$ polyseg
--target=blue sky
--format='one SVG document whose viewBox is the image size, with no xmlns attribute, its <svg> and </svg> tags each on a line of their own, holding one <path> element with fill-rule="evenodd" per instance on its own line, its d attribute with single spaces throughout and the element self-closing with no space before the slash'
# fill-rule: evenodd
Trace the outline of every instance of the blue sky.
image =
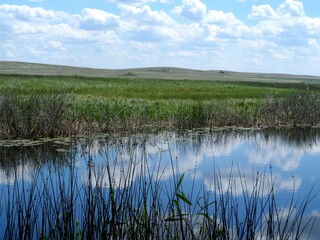
<svg viewBox="0 0 320 240">
<path fill-rule="evenodd" d="M 236 71 L 267 72 L 320 75 L 320 1 L 308 0 L 206 0 L 183 0 L 179 1 L 167 0 L 50 0 L 2 0 L 0 4 L 0 60 L 22 61 L 102 68 L 125 68 L 159 66 L 183 67 L 197 69 L 223 69 Z"/>
</svg>

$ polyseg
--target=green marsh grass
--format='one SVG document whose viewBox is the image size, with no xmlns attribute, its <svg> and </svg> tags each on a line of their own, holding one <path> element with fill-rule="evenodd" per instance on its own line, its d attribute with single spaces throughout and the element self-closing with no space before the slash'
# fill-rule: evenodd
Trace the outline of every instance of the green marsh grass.
<svg viewBox="0 0 320 240">
<path fill-rule="evenodd" d="M 26 96 L 7 91 L 0 98 L 0 138 L 37 138 L 45 136 L 46 137 L 53 137 L 65 134 L 70 134 L 71 113 L 69 104 L 64 95 L 56 94 L 38 95 L 34 94 Z"/>
<path fill-rule="evenodd" d="M 307 126 L 319 126 L 320 120 L 320 94 L 312 92 L 301 92 L 303 93 L 293 94 L 284 98 L 279 98 L 272 96 L 265 98 L 260 113 L 264 120 L 265 124 L 284 125 L 294 126 L 298 125 Z"/>
<path fill-rule="evenodd" d="M 296 83 L 285 83 L 247 82 L 230 82 L 195 80 L 174 80 L 152 79 L 132 79 L 110 78 L 100 78 L 56 76 L 38 76 L 16 75 L 0 75 L 0 89 L 6 89 L 13 90 L 21 94 L 43 94 L 49 91 L 57 93 L 73 93 L 80 96 L 86 96 L 90 95 L 105 98 L 136 99 L 159 100 L 216 100 L 252 98 L 260 98 L 266 95 L 275 94 L 285 94 L 307 89 L 304 85 Z M 320 86 L 313 84 L 308 88 L 317 90 Z"/>
<path fill-rule="evenodd" d="M 312 230 L 315 218 L 305 216 L 306 209 L 316 194 L 312 187 L 304 199 L 296 199 L 294 189 L 286 204 L 282 206 L 278 205 L 277 194 L 277 183 L 271 169 L 255 174 L 251 181 L 244 177 L 239 169 L 231 169 L 227 178 L 223 177 L 218 167 L 213 169 L 213 176 L 210 189 L 195 184 L 196 169 L 194 170 L 191 190 L 186 192 L 185 173 L 179 174 L 179 166 L 173 155 L 164 165 L 161 161 L 154 168 L 150 168 L 148 154 L 137 155 L 137 149 L 144 149 L 144 141 L 132 138 L 126 147 L 119 140 L 119 148 L 129 147 L 129 160 L 127 164 L 121 163 L 121 153 L 110 159 L 106 153 L 104 164 L 96 167 L 92 154 L 93 149 L 89 141 L 83 146 L 85 150 L 83 154 L 87 160 L 87 173 L 84 178 L 77 172 L 75 154 L 71 150 L 71 159 L 68 166 L 70 172 L 65 176 L 61 168 L 50 167 L 44 172 L 45 165 L 36 165 L 32 168 L 22 168 L 21 176 L 22 180 L 29 175 L 30 182 L 22 182 L 17 178 L 17 174 L 13 173 L 14 179 L 13 183 L 3 190 L 5 194 L 0 196 L 0 217 L 5 216 L 6 222 L 0 226 L 4 228 L 4 239 L 299 239 L 308 235 Z M 167 171 L 171 172 L 172 179 L 166 177 Z M 82 177 L 83 182 L 76 180 Z"/>
<path fill-rule="evenodd" d="M 229 82 L 185 80 L 125 79 L 88 78 L 84 77 L 4 75 L 0 75 L 0 87 L 1 91 L 0 104 L 0 138 L 4 139 L 67 136 L 89 132 L 137 132 L 176 128 L 184 129 L 201 128 L 238 127 L 258 127 L 262 126 L 275 127 L 282 125 L 292 126 L 296 125 L 311 126 L 319 126 L 320 112 L 318 105 L 320 97 L 317 92 L 318 86 L 314 84 L 307 87 L 302 83 Z"/>
</svg>

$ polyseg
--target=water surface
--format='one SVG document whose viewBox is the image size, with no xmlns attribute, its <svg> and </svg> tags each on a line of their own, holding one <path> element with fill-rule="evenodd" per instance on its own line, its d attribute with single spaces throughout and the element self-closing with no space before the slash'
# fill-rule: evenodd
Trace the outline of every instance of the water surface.
<svg viewBox="0 0 320 240">
<path fill-rule="evenodd" d="M 68 199 L 68 194 L 79 193 L 70 202 L 75 208 L 72 216 L 81 223 L 86 220 L 80 215 L 84 202 L 80 196 L 87 197 L 90 192 L 86 187 L 93 187 L 98 186 L 108 196 L 110 185 L 116 186 L 120 189 L 127 188 L 132 185 L 140 192 L 142 179 L 148 177 L 147 185 L 151 180 L 159 183 L 163 186 L 172 186 L 179 180 L 179 176 L 185 174 L 182 186 L 182 190 L 191 201 L 196 201 L 200 191 L 212 194 L 217 191 L 214 181 L 217 172 L 221 181 L 221 191 L 228 192 L 230 185 L 230 176 L 233 184 L 237 184 L 238 188 L 234 192 L 239 198 L 243 197 L 244 191 L 239 187 L 245 181 L 245 190 L 248 194 L 254 190 L 256 177 L 266 176 L 274 179 L 277 199 L 279 208 L 287 207 L 293 193 L 296 201 L 302 201 L 314 185 L 314 194 L 319 190 L 320 164 L 320 132 L 314 129 L 290 129 L 288 130 L 229 130 L 210 132 L 165 132 L 145 135 L 141 134 L 124 136 L 110 135 L 105 135 L 88 138 L 46 141 L 29 144 L 24 143 L 6 144 L 0 148 L 0 218 L 1 222 L 0 233 L 1 238 L 16 237 L 18 217 L 13 212 L 26 211 L 22 218 L 27 219 L 28 209 L 32 219 L 43 220 L 45 214 L 51 214 L 53 218 L 45 218 L 49 222 L 58 220 L 53 216 L 67 214 L 67 210 L 62 207 L 64 203 L 61 199 Z M 304 216 L 306 220 L 320 214 L 319 194 L 309 203 Z M 36 239 L 36 233 L 42 231 L 50 231 L 39 227 L 44 225 L 35 222 L 30 236 Z M 50 211 L 52 203 L 46 201 L 47 195 L 54 195 L 53 199 L 60 199 Z M 315 226 L 310 238 L 316 239 L 319 230 Z M 172 187 L 168 187 L 166 193 L 175 191 Z M 164 197 L 161 201 L 167 201 Z"/>
</svg>

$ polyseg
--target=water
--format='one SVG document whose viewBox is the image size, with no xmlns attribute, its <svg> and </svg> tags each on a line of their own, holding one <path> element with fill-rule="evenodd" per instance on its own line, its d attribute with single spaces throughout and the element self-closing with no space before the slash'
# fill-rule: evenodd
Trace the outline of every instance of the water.
<svg viewBox="0 0 320 240">
<path fill-rule="evenodd" d="M 99 188 L 99 194 L 108 200 L 110 186 L 117 187 L 119 193 L 125 193 L 125 189 L 132 189 L 131 193 L 155 193 L 155 189 L 161 189 L 166 195 L 175 194 L 175 188 L 184 173 L 180 191 L 194 204 L 202 193 L 213 194 L 218 191 L 214 179 L 219 174 L 221 192 L 227 193 L 230 189 L 230 184 L 237 187 L 233 189 L 234 198 L 242 199 L 246 193 L 250 195 L 255 189 L 256 178 L 274 179 L 278 209 L 288 208 L 292 196 L 294 196 L 294 205 L 302 201 L 310 192 L 313 186 L 312 196 L 319 190 L 320 164 L 320 133 L 316 130 L 286 130 L 242 131 L 190 132 L 179 133 L 169 132 L 145 135 L 115 136 L 96 136 L 90 139 L 85 138 L 76 140 L 43 142 L 28 146 L 8 146 L 0 148 L 0 221 L 0 238 L 17 238 L 23 235 L 19 222 L 23 221 L 29 226 L 30 236 L 36 240 L 43 231 L 47 237 L 54 224 L 59 225 L 65 215 L 72 214 L 72 228 L 76 232 L 84 226 L 90 213 L 89 208 L 100 204 L 97 198 L 91 198 Z M 313 216 L 318 217 L 320 213 L 319 194 L 308 205 L 304 215 L 304 222 Z M 309 237 L 315 240 L 320 232 L 316 226 Z M 162 205 L 168 204 L 168 197 L 161 195 Z M 141 206 L 136 197 L 132 200 L 137 208 Z M 268 197 L 268 190 L 260 193 L 262 197 Z M 245 211 L 240 208 L 239 215 L 245 217 Z M 142 187 L 141 184 L 150 184 L 150 188 Z M 193 211 L 200 210 L 194 205 Z M 315 226 L 320 223 L 316 219 Z"/>
</svg>

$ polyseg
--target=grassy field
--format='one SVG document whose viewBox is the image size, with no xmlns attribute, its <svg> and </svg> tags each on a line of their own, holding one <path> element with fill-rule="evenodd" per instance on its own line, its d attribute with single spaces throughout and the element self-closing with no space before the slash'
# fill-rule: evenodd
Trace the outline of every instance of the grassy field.
<svg viewBox="0 0 320 240">
<path fill-rule="evenodd" d="M 167 68 L 138 69 L 124 70 L 107 70 L 76 68 L 34 64 L 0 62 L 0 91 L 2 96 L 0 100 L 0 138 L 33 138 L 47 136 L 66 135 L 83 133 L 89 131 L 101 132 L 116 131 L 146 131 L 162 128 L 212 128 L 229 126 L 248 127 L 288 125 L 286 126 L 305 125 L 319 126 L 320 122 L 320 98 L 317 93 L 320 88 L 320 81 L 317 77 L 288 75 L 231 73 L 223 71 L 201 71 Z M 196 77 L 200 80 L 192 80 Z M 170 76 L 171 80 L 166 78 Z"/>
<path fill-rule="evenodd" d="M 170 80 L 148 79 L 101 78 L 69 76 L 43 76 L 21 75 L 0 75 L 0 86 L 1 90 L 13 90 L 18 93 L 23 94 L 39 94 L 51 92 L 58 93 L 76 94 L 78 96 L 86 96 L 90 95 L 98 97 L 109 98 L 139 99 L 158 100 L 168 100 L 172 99 L 187 100 L 202 100 L 227 99 L 260 98 L 272 94 L 285 94 L 305 90 L 307 86 L 300 83 L 285 83 L 249 82 L 226 82 L 206 80 L 201 81 L 193 80 Z M 308 85 L 310 89 L 319 89 L 320 85 Z"/>
</svg>

